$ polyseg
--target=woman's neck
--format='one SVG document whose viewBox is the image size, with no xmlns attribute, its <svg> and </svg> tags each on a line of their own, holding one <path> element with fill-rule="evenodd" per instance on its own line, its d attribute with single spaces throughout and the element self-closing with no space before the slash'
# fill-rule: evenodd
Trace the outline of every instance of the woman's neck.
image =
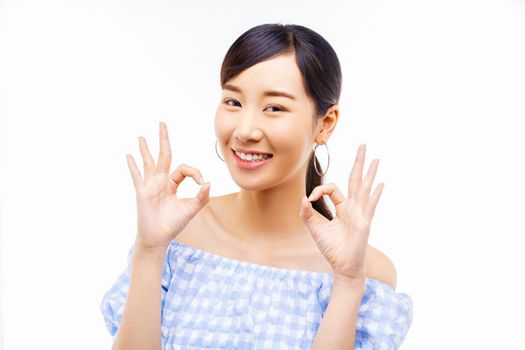
<svg viewBox="0 0 525 350">
<path fill-rule="evenodd" d="M 301 207 L 302 198 L 305 194 L 305 182 L 297 181 L 293 183 L 282 184 L 281 186 L 259 191 L 251 191 L 243 190 L 232 195 L 231 204 L 232 214 L 235 220 L 230 222 L 234 222 L 243 230 L 237 231 L 238 238 L 247 242 L 275 242 L 294 241 L 300 238 L 304 238 L 306 228 L 299 214 Z"/>
</svg>

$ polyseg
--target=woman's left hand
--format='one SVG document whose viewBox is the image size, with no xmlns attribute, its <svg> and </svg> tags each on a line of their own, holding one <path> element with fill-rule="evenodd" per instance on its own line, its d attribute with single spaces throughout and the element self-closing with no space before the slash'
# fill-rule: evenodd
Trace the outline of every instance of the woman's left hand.
<svg viewBox="0 0 525 350">
<path fill-rule="evenodd" d="M 379 160 L 373 159 L 366 176 L 362 183 L 362 172 L 365 158 L 366 144 L 359 146 L 357 156 L 348 181 L 348 195 L 346 199 L 334 183 L 326 184 L 315 187 L 308 199 L 304 195 L 300 214 L 304 222 L 323 255 L 332 266 L 335 278 L 356 285 L 364 285 L 366 275 L 365 262 L 368 244 L 369 233 L 374 212 L 382 191 L 384 183 L 378 185 L 369 199 L 370 190 L 377 171 Z M 336 216 L 332 221 L 322 221 L 314 215 L 314 210 L 310 202 L 318 199 L 323 195 L 328 195 L 335 206 Z"/>
</svg>

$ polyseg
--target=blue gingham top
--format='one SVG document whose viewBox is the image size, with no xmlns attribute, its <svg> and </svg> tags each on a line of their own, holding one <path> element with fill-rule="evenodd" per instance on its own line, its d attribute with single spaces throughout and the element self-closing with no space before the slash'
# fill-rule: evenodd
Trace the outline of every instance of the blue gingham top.
<svg viewBox="0 0 525 350">
<path fill-rule="evenodd" d="M 310 349 L 331 295 L 333 277 L 331 273 L 279 268 L 237 260 L 195 248 L 174 240 L 167 249 L 162 279 L 161 298 L 161 337 L 163 349 Z M 362 298 L 356 326 L 355 349 L 378 350 L 398 349 L 405 337 L 412 322 L 412 301 L 409 295 L 395 292 L 392 287 L 382 281 L 366 278 L 366 291 Z M 114 339 L 121 320 L 130 280 L 132 246 L 128 254 L 128 265 L 104 295 L 100 307 L 108 331 Z"/>
</svg>

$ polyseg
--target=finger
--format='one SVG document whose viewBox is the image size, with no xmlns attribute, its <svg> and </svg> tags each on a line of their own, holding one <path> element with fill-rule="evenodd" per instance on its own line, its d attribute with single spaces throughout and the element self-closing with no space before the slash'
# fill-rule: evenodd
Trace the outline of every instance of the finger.
<svg viewBox="0 0 525 350">
<path fill-rule="evenodd" d="M 358 192 L 357 197 L 357 201 L 361 204 L 363 208 L 367 206 L 369 200 L 370 190 L 376 174 L 379 162 L 379 159 L 374 159 L 371 163 L 368 171 Z"/>
<path fill-rule="evenodd" d="M 207 182 L 202 184 L 196 197 L 190 199 L 190 203 L 191 208 L 190 213 L 190 217 L 193 218 L 199 211 L 209 200 L 209 194 L 210 184 L 211 183 Z"/>
<path fill-rule="evenodd" d="M 209 192 L 211 184 L 207 182 L 201 185 L 200 189 L 195 198 L 195 201 L 199 208 L 200 208 L 208 202 L 209 198 Z"/>
<path fill-rule="evenodd" d="M 135 189 L 137 190 L 142 184 L 143 180 L 140 172 L 138 168 L 132 155 L 128 154 L 126 155 L 128 167 L 130 171 Z"/>
<path fill-rule="evenodd" d="M 313 209 L 311 205 L 309 200 L 305 197 L 307 196 L 303 196 L 302 200 L 302 204 L 301 209 L 299 213 L 303 220 L 307 221 L 311 219 L 313 215 Z"/>
<path fill-rule="evenodd" d="M 329 195 L 334 202 L 334 204 L 338 204 L 343 201 L 344 201 L 344 197 L 337 187 L 334 183 L 330 183 L 326 184 L 323 184 L 315 187 L 310 194 L 308 198 L 309 200 L 314 201 L 318 200 L 322 195 Z"/>
<path fill-rule="evenodd" d="M 144 169 L 144 178 L 147 178 L 151 176 L 156 173 L 155 164 L 148 147 L 145 139 L 141 136 L 139 136 L 139 145 L 141 154 L 143 159 Z"/>
<path fill-rule="evenodd" d="M 299 214 L 308 230 L 312 236 L 312 237 L 316 237 L 319 233 L 319 228 L 320 224 L 314 215 L 314 210 L 310 202 L 306 196 L 303 196 L 302 201 L 301 209 Z"/>
<path fill-rule="evenodd" d="M 358 149 L 354 164 L 349 177 L 348 184 L 348 198 L 352 198 L 357 195 L 357 193 L 361 185 L 362 174 L 365 158 L 366 148 L 366 144 L 361 144 Z"/>
<path fill-rule="evenodd" d="M 337 211 L 339 211 L 342 203 L 346 200 L 345 199 L 341 191 L 337 187 L 334 183 L 330 183 L 315 187 L 312 191 L 308 199 L 311 201 L 315 201 L 323 195 L 328 195 L 330 199 L 336 208 Z"/>
<path fill-rule="evenodd" d="M 195 182 L 202 185 L 204 182 L 201 174 L 199 170 L 193 167 L 189 166 L 185 164 L 181 164 L 170 174 L 170 178 L 175 182 L 175 190 L 185 178 L 189 176 L 193 178 Z"/>
<path fill-rule="evenodd" d="M 171 149 L 170 147 L 168 133 L 166 124 L 163 122 L 159 122 L 159 134 L 160 144 L 159 155 L 157 165 L 157 172 L 164 173 L 168 174 L 170 169 L 172 155 L 171 154 Z"/>
<path fill-rule="evenodd" d="M 368 216 L 370 220 L 373 218 L 377 204 L 381 195 L 382 191 L 384 187 L 384 183 L 380 183 L 376 187 L 367 207 Z"/>
</svg>

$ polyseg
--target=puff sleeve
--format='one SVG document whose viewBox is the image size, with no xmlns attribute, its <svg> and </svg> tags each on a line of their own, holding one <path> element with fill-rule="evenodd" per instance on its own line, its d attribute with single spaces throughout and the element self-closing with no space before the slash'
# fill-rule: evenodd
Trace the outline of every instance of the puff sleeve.
<svg viewBox="0 0 525 350">
<path fill-rule="evenodd" d="M 412 322 L 413 316 L 413 303 L 411 298 L 408 294 L 395 292 L 391 286 L 381 281 L 368 278 L 365 296 L 361 304 L 356 327 L 355 350 L 398 350 L 406 336 Z"/>
<path fill-rule="evenodd" d="M 112 284 L 110 288 L 104 293 L 100 306 L 100 310 L 103 316 L 105 325 L 110 334 L 114 339 L 122 319 L 123 310 L 129 287 L 131 271 L 132 266 L 131 261 L 133 249 L 133 245 L 132 244 L 127 256 L 127 266 L 120 274 Z M 166 253 L 166 257 L 162 274 L 161 303 L 161 311 L 163 312 L 166 296 L 171 279 L 172 273 L 169 263 L 170 244 Z"/>
</svg>

